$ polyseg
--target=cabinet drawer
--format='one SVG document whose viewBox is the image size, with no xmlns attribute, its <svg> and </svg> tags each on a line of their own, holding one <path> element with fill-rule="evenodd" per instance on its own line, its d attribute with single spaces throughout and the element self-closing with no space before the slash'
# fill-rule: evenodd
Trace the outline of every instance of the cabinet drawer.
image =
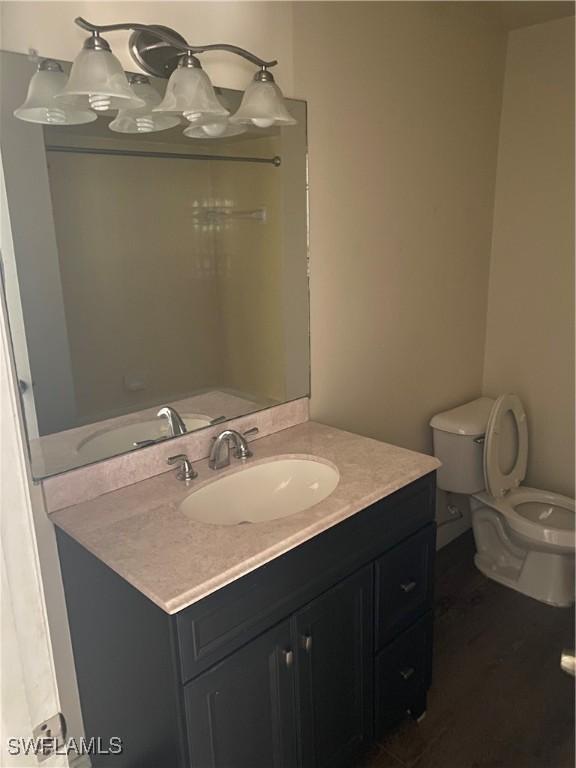
<svg viewBox="0 0 576 768">
<path fill-rule="evenodd" d="M 433 584 L 433 565 L 435 541 L 435 525 L 429 525 L 391 550 L 376 561 L 376 647 L 381 648 L 395 636 L 425 613 L 431 605 Z"/>
<path fill-rule="evenodd" d="M 425 709 L 426 693 L 430 684 L 432 659 L 432 638 L 433 616 L 431 612 L 399 636 L 376 657 L 376 673 L 375 677 L 376 697 L 376 737 L 385 730 L 398 722 L 409 712 L 418 717 Z"/>
</svg>

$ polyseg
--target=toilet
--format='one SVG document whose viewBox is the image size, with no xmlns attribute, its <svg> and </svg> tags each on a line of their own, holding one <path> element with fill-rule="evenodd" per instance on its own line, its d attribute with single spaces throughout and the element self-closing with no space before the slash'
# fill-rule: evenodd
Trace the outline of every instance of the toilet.
<svg viewBox="0 0 576 768">
<path fill-rule="evenodd" d="M 528 451 L 528 429 L 526 415 L 520 399 L 514 394 L 504 394 L 495 400 L 483 397 L 436 415 L 430 422 L 433 431 L 434 453 L 443 462 L 437 473 L 438 487 L 446 491 L 469 495 L 472 515 L 472 524 L 476 548 L 475 563 L 479 570 L 490 578 L 540 601 L 559 607 L 567 607 L 574 603 L 575 504 L 574 499 L 547 491 L 521 486 L 526 474 Z"/>
</svg>

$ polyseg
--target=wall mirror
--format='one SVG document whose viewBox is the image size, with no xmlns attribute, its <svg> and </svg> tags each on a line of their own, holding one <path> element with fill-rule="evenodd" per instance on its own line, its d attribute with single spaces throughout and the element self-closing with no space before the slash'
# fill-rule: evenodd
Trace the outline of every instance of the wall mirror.
<svg viewBox="0 0 576 768">
<path fill-rule="evenodd" d="M 186 137 L 183 123 L 155 133 L 120 133 L 108 129 L 116 113 L 102 113 L 91 123 L 70 126 L 38 125 L 17 120 L 12 113 L 23 101 L 36 64 L 25 55 L 3 52 L 0 56 L 1 115 L 0 136 L 4 182 L 2 254 L 5 295 L 34 476 L 38 479 L 143 447 L 153 441 L 170 439 L 167 419 L 156 415 L 164 405 L 177 409 L 189 432 L 309 394 L 309 370 L 306 154 L 306 103 L 286 100 L 297 126 L 248 130 L 242 134 L 215 139 Z M 217 95 L 234 110 L 241 94 L 223 89 Z M 166 81 L 152 78 L 150 83 L 162 94 Z"/>
</svg>

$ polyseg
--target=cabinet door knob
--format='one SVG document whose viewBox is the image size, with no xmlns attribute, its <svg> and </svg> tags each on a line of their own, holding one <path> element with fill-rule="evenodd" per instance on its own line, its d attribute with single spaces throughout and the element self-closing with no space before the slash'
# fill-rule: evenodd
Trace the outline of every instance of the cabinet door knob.
<svg viewBox="0 0 576 768">
<path fill-rule="evenodd" d="M 401 590 L 405 593 L 409 593 L 413 591 L 417 585 L 415 581 L 408 581 L 410 582 L 401 583 L 400 586 Z"/>
<path fill-rule="evenodd" d="M 413 667 L 411 667 L 400 670 L 400 674 L 402 678 L 406 681 L 410 679 L 413 675 L 415 671 Z"/>
<path fill-rule="evenodd" d="M 312 636 L 310 635 L 303 635 L 302 638 L 302 645 L 304 649 L 307 653 L 311 652 L 312 646 Z"/>
<path fill-rule="evenodd" d="M 289 650 L 284 650 L 284 659 L 286 667 L 291 668 L 293 665 L 294 660 L 294 656 L 293 652 L 290 648 Z"/>
</svg>

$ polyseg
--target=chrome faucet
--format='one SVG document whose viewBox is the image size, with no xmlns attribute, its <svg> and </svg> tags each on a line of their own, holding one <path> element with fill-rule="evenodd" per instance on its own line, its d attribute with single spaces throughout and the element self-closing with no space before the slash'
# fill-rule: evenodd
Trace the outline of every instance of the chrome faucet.
<svg viewBox="0 0 576 768">
<path fill-rule="evenodd" d="M 180 466 L 177 471 L 176 476 L 178 480 L 187 481 L 191 480 L 197 477 L 197 474 L 188 458 L 185 454 L 178 454 L 167 459 L 167 464 L 172 465 L 176 464 Z"/>
<path fill-rule="evenodd" d="M 167 419 L 169 431 L 171 437 L 175 437 L 183 435 L 187 433 L 186 425 L 181 417 L 175 409 L 169 406 L 163 406 L 158 412 L 156 416 Z"/>
<path fill-rule="evenodd" d="M 246 435 L 258 433 L 258 428 L 255 427 L 246 431 L 244 434 L 232 429 L 227 429 L 222 432 L 215 438 L 210 452 L 209 461 L 209 468 L 216 470 L 230 465 L 231 443 L 234 447 L 233 454 L 235 458 L 242 459 L 247 459 L 253 455 L 244 436 Z"/>
</svg>

